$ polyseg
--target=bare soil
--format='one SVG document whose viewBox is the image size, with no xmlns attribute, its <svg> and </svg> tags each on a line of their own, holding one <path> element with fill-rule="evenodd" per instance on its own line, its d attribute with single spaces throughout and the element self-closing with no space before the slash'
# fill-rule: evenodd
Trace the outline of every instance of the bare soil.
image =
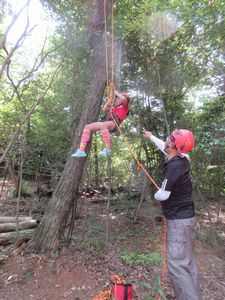
<svg viewBox="0 0 225 300">
<path fill-rule="evenodd" d="M 40 255 L 28 252 L 25 243 L 17 247 L 10 245 L 0 247 L 0 300 L 50 300 L 54 299 L 59 300 L 63 299 L 74 300 L 89 300 L 102 291 L 110 289 L 112 275 L 117 274 L 128 282 L 133 284 L 134 295 L 133 299 L 144 300 L 157 299 L 157 291 L 160 287 L 160 275 L 162 271 L 162 258 L 159 260 L 163 247 L 162 222 L 154 217 L 161 211 L 158 207 L 150 206 L 148 201 L 144 202 L 137 225 L 133 223 L 133 216 L 139 200 L 129 199 L 121 193 L 112 200 L 110 216 L 106 216 L 106 199 L 104 195 L 97 194 L 91 198 L 81 197 L 80 217 L 74 221 L 74 227 L 71 244 L 66 246 L 66 237 L 61 251 L 45 255 Z M 221 208 L 219 214 L 216 206 L 211 205 L 210 210 L 212 214 L 213 228 L 218 233 L 218 248 L 212 245 L 207 214 L 198 212 L 198 217 L 201 228 L 200 234 L 196 244 L 196 255 L 200 273 L 200 283 L 204 300 L 220 300 L 225 299 L 225 262 L 224 258 L 225 240 L 225 211 Z M 35 193 L 31 191 L 31 197 L 21 200 L 20 207 L 20 215 L 32 215 L 36 218 L 40 217 L 48 203 L 48 198 L 39 199 Z M 12 184 L 8 181 L 4 188 L 0 202 L 0 215 L 15 215 L 16 199 L 12 197 Z M 171 285 L 168 279 L 164 293 L 167 299 L 175 299 Z M 150 261 L 144 259 L 148 253 L 153 253 L 157 256 Z M 107 221 L 109 226 L 108 245 L 106 243 Z M 136 259 L 132 259 L 132 255 L 136 255 Z"/>
</svg>

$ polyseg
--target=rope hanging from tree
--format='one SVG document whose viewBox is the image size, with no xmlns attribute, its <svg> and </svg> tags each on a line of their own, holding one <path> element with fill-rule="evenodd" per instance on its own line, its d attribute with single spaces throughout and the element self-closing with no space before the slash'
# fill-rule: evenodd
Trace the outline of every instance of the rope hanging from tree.
<svg viewBox="0 0 225 300">
<path fill-rule="evenodd" d="M 114 0 L 111 0 L 111 28 L 112 32 L 111 51 L 111 81 L 109 85 L 109 66 L 108 55 L 107 32 L 107 0 L 104 0 L 104 4 L 105 38 L 105 51 L 106 79 L 106 91 L 108 99 L 107 101 L 112 109 L 113 108 L 114 92 L 115 88 L 114 77 L 114 6 Z M 145 174 L 157 189 L 159 189 L 159 187 L 156 183 L 155 181 L 150 175 L 143 165 L 139 160 L 135 153 L 132 151 L 131 147 L 116 121 L 112 113 L 111 114 L 112 118 L 117 127 L 117 128 L 126 144 L 128 148 L 131 155 L 136 162 L 137 163 L 137 167 L 142 169 Z M 166 227 L 166 220 L 164 217 L 163 238 L 163 270 L 162 274 L 161 281 L 162 288 L 164 288 L 166 283 L 166 268 L 167 270 L 166 261 L 166 234 L 167 236 Z M 161 296 L 159 295 L 157 300 L 161 300 Z M 104 294 L 103 297 L 98 299 L 106 299 L 108 298 L 104 298 Z M 110 92 L 108 96 L 108 91 L 110 87 Z M 105 296 L 109 296 L 109 294 Z"/>
<path fill-rule="evenodd" d="M 105 61 L 106 69 L 107 95 L 108 97 L 108 90 L 110 87 L 110 93 L 107 102 L 111 105 L 109 106 L 113 107 L 113 95 L 115 87 L 114 78 L 114 10 L 113 8 L 114 2 L 115 1 L 111 0 L 111 11 L 112 17 L 111 26 L 112 30 L 111 55 L 111 80 L 110 85 L 108 85 L 109 79 L 109 72 L 108 67 L 109 69 L 108 54 L 107 33 L 107 2 L 108 1 L 104 0 L 104 4 L 105 32 L 105 53 L 106 63 Z M 125 136 L 119 127 L 113 115 L 114 114 L 111 114 L 112 118 L 118 129 L 121 135 L 128 147 L 130 153 L 134 160 L 136 161 L 138 168 L 142 168 L 144 172 L 149 179 L 154 185 L 157 189 L 159 189 L 158 185 L 156 183 L 153 178 L 152 178 L 144 167 L 142 163 L 139 161 L 137 157 L 133 152 Z"/>
</svg>

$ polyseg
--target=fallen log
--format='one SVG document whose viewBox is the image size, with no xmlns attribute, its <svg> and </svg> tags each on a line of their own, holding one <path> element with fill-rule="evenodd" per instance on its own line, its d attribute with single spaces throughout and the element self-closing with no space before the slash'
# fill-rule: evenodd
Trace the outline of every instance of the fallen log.
<svg viewBox="0 0 225 300">
<path fill-rule="evenodd" d="M 0 245 L 4 245 L 11 242 L 12 243 L 16 240 L 17 236 L 17 232 L 16 231 L 14 232 L 0 233 Z M 30 229 L 26 230 L 18 231 L 18 238 L 27 238 L 28 240 L 30 239 L 32 234 L 34 231 L 34 229 Z"/>
<path fill-rule="evenodd" d="M 0 223 L 13 223 L 17 222 L 17 218 L 12 216 L 0 216 Z M 28 221 L 28 220 L 32 220 L 32 217 L 25 216 L 22 216 L 18 217 L 19 222 Z"/>
<path fill-rule="evenodd" d="M 37 227 L 37 223 L 36 220 L 29 220 L 27 221 L 19 222 L 18 225 L 18 230 L 22 230 L 29 229 Z M 15 231 L 17 230 L 17 224 L 15 223 L 3 223 L 1 224 L 0 225 L 0 233 Z"/>
</svg>

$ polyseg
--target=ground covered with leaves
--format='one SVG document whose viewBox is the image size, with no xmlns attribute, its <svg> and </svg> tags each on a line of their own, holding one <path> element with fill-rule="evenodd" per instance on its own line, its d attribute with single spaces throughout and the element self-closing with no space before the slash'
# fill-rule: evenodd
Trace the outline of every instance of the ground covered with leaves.
<svg viewBox="0 0 225 300">
<path fill-rule="evenodd" d="M 100 292 L 110 289 L 111 285 L 111 278 L 115 273 L 133 285 L 133 299 L 144 300 L 157 299 L 157 294 L 161 291 L 160 282 L 160 275 L 162 271 L 163 236 L 162 232 L 163 228 L 162 220 L 159 216 L 160 208 L 146 201 L 143 203 L 138 222 L 134 225 L 133 218 L 139 199 L 138 195 L 123 193 L 115 194 L 111 202 L 110 215 L 106 214 L 107 196 L 99 193 L 90 197 L 82 196 L 79 217 L 75 219 L 71 243 L 66 246 L 66 238 L 61 242 L 64 246 L 60 252 L 53 252 L 47 255 L 40 255 L 28 252 L 25 242 L 18 247 L 12 245 L 0 246 L 0 300 L 49 299 L 90 300 Z M 196 255 L 200 273 L 200 283 L 204 300 L 220 300 L 225 299 L 225 263 L 224 259 L 225 211 L 221 207 L 218 215 L 216 206 L 210 205 L 212 216 L 213 227 L 216 231 L 218 239 L 218 247 L 212 246 L 208 217 L 202 210 L 197 209 L 201 230 L 196 245 Z M 20 215 L 32 214 L 39 219 L 49 200 L 45 197 L 40 199 L 35 193 L 31 193 L 30 197 L 21 201 L 20 208 Z M 0 202 L 0 215 L 15 215 L 16 199 L 12 197 L 12 187 L 9 181 L 5 187 Z M 170 282 L 167 279 L 167 285 L 164 290 L 162 299 L 175 299 Z"/>
</svg>

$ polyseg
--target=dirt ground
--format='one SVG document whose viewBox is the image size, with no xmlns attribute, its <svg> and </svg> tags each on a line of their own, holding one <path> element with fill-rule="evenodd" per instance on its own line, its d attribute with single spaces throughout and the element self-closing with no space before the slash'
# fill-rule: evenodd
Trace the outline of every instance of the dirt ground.
<svg viewBox="0 0 225 300">
<path fill-rule="evenodd" d="M 162 231 L 163 227 L 162 222 L 156 222 L 155 216 L 158 212 L 158 208 L 150 206 L 147 200 L 143 205 L 138 222 L 134 224 L 132 220 L 134 209 L 138 203 L 137 199 L 132 207 L 126 196 L 113 199 L 108 219 L 106 213 L 106 203 L 104 195 L 98 195 L 91 198 L 82 197 L 80 217 L 74 221 L 74 229 L 70 245 L 62 248 L 61 252 L 53 252 L 48 255 L 40 255 L 28 252 L 25 243 L 17 249 L 14 245 L 0 246 L 0 300 L 50 300 L 54 299 L 83 300 L 89 300 L 102 291 L 110 289 L 112 275 L 117 274 L 133 286 L 134 299 L 143 300 L 157 299 L 157 290 L 160 284 L 160 275 L 162 271 L 162 254 L 163 244 Z M 213 226 L 218 234 L 219 249 L 220 258 L 216 253 L 216 248 L 209 243 L 211 239 L 207 215 L 198 211 L 198 217 L 201 229 L 199 237 L 196 243 L 196 256 L 199 268 L 201 289 L 204 300 L 220 300 L 225 299 L 225 261 L 224 256 L 225 226 L 225 212 L 222 208 L 218 216 L 216 206 L 211 206 Z M 30 197 L 22 200 L 20 206 L 20 215 L 26 215 L 31 214 L 35 217 L 42 212 L 49 199 L 45 198 L 39 199 L 33 192 Z M 0 202 L 0 215 L 15 215 L 16 198 L 12 198 L 12 187 L 9 181 L 5 187 Z M 170 282 L 168 280 L 164 293 L 167 299 L 175 299 Z M 108 243 L 106 248 L 107 222 L 109 226 Z M 152 254 L 151 259 L 146 260 L 148 252 Z"/>
</svg>

